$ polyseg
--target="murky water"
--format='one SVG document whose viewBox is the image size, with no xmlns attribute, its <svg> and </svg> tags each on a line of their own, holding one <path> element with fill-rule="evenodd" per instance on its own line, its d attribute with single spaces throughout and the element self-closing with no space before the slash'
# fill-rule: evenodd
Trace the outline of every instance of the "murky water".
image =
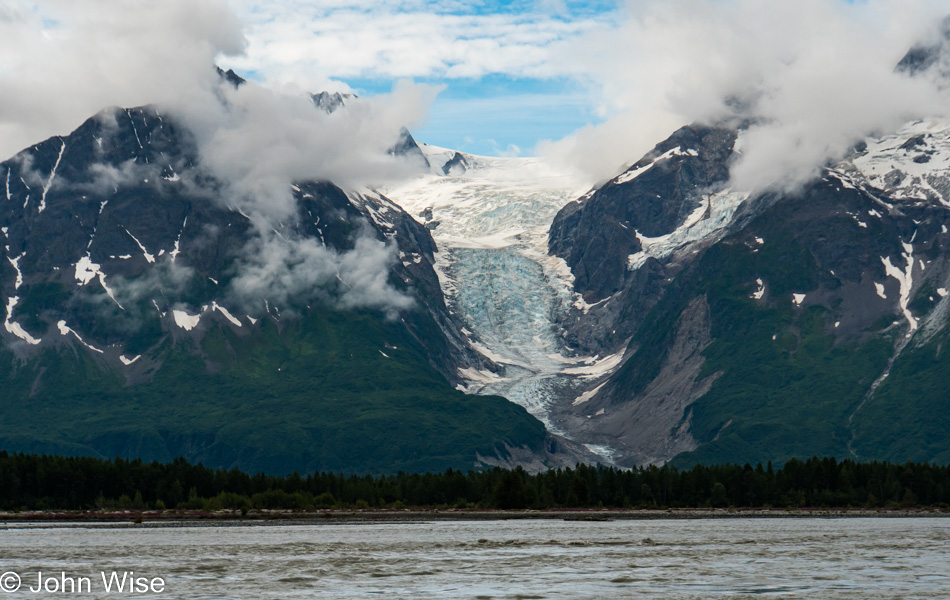
<svg viewBox="0 0 950 600">
<path fill-rule="evenodd" d="M 38 572 L 53 579 L 89 577 L 90 598 L 135 597 L 190 599 L 384 598 L 725 598 L 754 596 L 835 599 L 950 598 L 950 520 L 937 518 L 809 519 L 735 519 L 589 522 L 549 521 L 430 522 L 291 525 L 126 527 L 13 525 L 0 531 L 0 573 L 17 572 L 23 580 L 20 592 L 0 595 L 12 598 L 58 598 L 77 594 L 25 591 L 36 586 Z M 101 573 L 133 571 L 135 577 L 164 579 L 164 593 L 106 594 Z M 0 574 L 0 587 L 10 581 Z"/>
</svg>

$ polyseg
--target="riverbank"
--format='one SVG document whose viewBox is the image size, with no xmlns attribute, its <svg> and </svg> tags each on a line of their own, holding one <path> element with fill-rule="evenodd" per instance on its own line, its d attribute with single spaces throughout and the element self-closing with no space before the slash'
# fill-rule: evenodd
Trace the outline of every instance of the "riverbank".
<svg viewBox="0 0 950 600">
<path fill-rule="evenodd" d="M 358 510 L 336 509 L 300 511 L 284 510 L 252 510 L 245 513 L 235 510 L 206 511 L 196 510 L 141 510 L 42 511 L 0 512 L 0 523 L 61 523 L 68 524 L 97 523 L 156 524 L 209 523 L 248 524 L 313 524 L 319 522 L 410 522 L 445 521 L 545 520 L 584 521 L 596 522 L 620 520 L 805 518 L 950 518 L 950 508 L 793 508 L 743 508 L 701 509 L 686 508 L 682 509 L 562 509 L 540 510 L 420 509 L 370 509 Z"/>
</svg>

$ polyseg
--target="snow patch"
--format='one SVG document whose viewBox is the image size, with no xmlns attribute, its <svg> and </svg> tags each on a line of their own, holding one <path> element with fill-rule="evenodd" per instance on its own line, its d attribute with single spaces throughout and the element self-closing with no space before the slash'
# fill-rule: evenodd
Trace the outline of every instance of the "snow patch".
<svg viewBox="0 0 950 600">
<path fill-rule="evenodd" d="M 87 285 L 93 279 L 98 277 L 100 284 L 112 300 L 123 310 L 125 310 L 115 297 L 114 292 L 106 283 L 106 277 L 105 273 L 101 271 L 101 264 L 92 262 L 89 252 L 75 264 L 75 277 L 79 282 L 79 286 Z"/>
<path fill-rule="evenodd" d="M 806 294 L 801 294 L 795 293 L 793 294 L 792 295 L 793 299 L 793 303 L 799 306 L 802 304 L 806 297 Z"/>
<path fill-rule="evenodd" d="M 98 353 L 103 354 L 103 351 L 85 342 L 78 333 L 67 326 L 65 320 L 61 320 L 57 322 L 57 327 L 61 335 L 65 336 L 72 333 L 82 345 Z"/>
<path fill-rule="evenodd" d="M 23 278 L 22 273 L 19 267 L 19 261 L 25 256 L 26 252 L 24 252 L 15 259 L 8 256 L 7 258 L 10 263 L 14 268 L 17 274 L 15 282 L 15 290 L 19 289 L 23 283 Z"/>
<path fill-rule="evenodd" d="M 892 135 L 866 139 L 866 150 L 841 163 L 838 168 L 849 173 L 855 177 L 860 188 L 873 196 L 869 188 L 874 188 L 886 190 L 889 196 L 897 200 L 911 200 L 930 199 L 950 208 L 950 200 L 947 196 L 950 191 L 950 122 L 932 119 L 914 121 L 904 126 Z M 923 138 L 926 145 L 907 148 L 907 141 L 914 138 Z"/>
<path fill-rule="evenodd" d="M 124 229 L 129 236 L 134 240 L 141 250 L 147 262 L 151 264 L 155 262 L 155 257 L 147 251 L 143 244 L 133 235 L 127 230 L 129 229 Z"/>
<path fill-rule="evenodd" d="M 471 367 L 463 369 L 458 369 L 459 376 L 468 381 L 485 385 L 499 382 L 505 379 L 496 373 L 486 370 L 481 370 Z"/>
<path fill-rule="evenodd" d="M 564 368 L 562 372 L 571 375 L 578 375 L 587 378 L 593 378 L 608 374 L 615 368 L 621 364 L 624 354 L 624 350 L 619 353 L 605 357 L 601 359 L 597 356 L 584 360 L 584 366 Z"/>
<path fill-rule="evenodd" d="M 175 324 L 187 331 L 194 329 L 199 324 L 200 318 L 200 314 L 196 315 L 192 315 L 180 310 L 172 310 Z"/>
<path fill-rule="evenodd" d="M 124 365 L 128 366 L 134 363 L 141 358 L 141 355 L 135 356 L 134 358 L 130 359 L 123 355 L 119 355 L 119 359 Z"/>
<path fill-rule="evenodd" d="M 764 296 L 765 292 L 765 288 L 763 280 L 759 277 L 756 281 L 758 287 L 757 291 L 752 294 L 751 298 L 758 300 L 761 300 Z"/>
<path fill-rule="evenodd" d="M 180 242 L 182 233 L 184 228 L 186 227 L 188 219 L 186 215 L 183 224 L 175 241 L 173 250 L 169 254 L 172 262 L 174 263 L 176 259 L 180 252 Z"/>
<path fill-rule="evenodd" d="M 8 332 L 32 345 L 38 345 L 43 340 L 34 338 L 17 323 L 11 321 L 13 310 L 20 299 L 16 296 L 8 298 L 6 309 L 6 318 L 4 322 L 4 327 Z"/>
<path fill-rule="evenodd" d="M 61 148 L 57 158 L 51 171 L 48 179 L 42 190 L 40 204 L 39 202 L 38 212 L 43 212 L 46 207 L 45 199 L 52 184 L 66 146 L 65 141 L 61 139 Z"/>
<path fill-rule="evenodd" d="M 140 138 L 137 131 L 130 109 L 126 109 L 126 112 L 130 120 L 134 134 L 140 149 L 144 149 Z"/>
<path fill-rule="evenodd" d="M 914 264 L 913 255 L 913 245 L 901 242 L 905 251 L 902 255 L 906 262 L 906 268 L 903 270 L 892 264 L 890 257 L 880 257 L 884 265 L 886 274 L 897 279 L 900 284 L 900 294 L 899 305 L 904 316 L 908 322 L 910 330 L 907 335 L 909 338 L 918 327 L 918 321 L 912 314 L 908 307 L 913 284 L 913 276 L 912 278 Z"/>
<path fill-rule="evenodd" d="M 650 170 L 653 166 L 659 162 L 666 160 L 675 156 L 689 156 L 696 157 L 699 155 L 697 151 L 692 149 L 688 149 L 682 152 L 680 145 L 676 147 L 667 151 L 653 159 L 649 164 L 629 170 L 614 179 L 615 184 L 623 184 L 633 180 Z"/>
<path fill-rule="evenodd" d="M 580 395 L 572 402 L 572 406 L 578 406 L 587 402 L 591 400 L 606 384 L 606 381 L 596 387 Z"/>
<path fill-rule="evenodd" d="M 217 302 L 213 300 L 211 307 L 212 310 L 216 310 L 220 312 L 227 319 L 232 323 L 238 327 L 242 327 L 242 323 L 236 318 L 225 308 L 217 304 Z"/>
<path fill-rule="evenodd" d="M 875 282 L 874 284 L 876 291 L 877 295 L 881 297 L 882 299 L 886 299 L 887 297 L 885 293 L 885 288 L 883 284 Z"/>
<path fill-rule="evenodd" d="M 75 264 L 75 278 L 80 282 L 79 285 L 82 286 L 87 285 L 99 272 L 101 265 L 93 262 L 92 261 L 88 253 Z"/>
</svg>

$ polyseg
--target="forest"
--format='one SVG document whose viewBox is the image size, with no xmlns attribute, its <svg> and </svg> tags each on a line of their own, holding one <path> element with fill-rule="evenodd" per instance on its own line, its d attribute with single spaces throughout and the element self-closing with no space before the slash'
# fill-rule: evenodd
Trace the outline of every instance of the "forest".
<svg viewBox="0 0 950 600">
<path fill-rule="evenodd" d="M 280 509 L 305 510 L 392 508 L 526 509 L 580 508 L 855 507 L 877 508 L 950 507 L 950 466 L 915 463 L 856 462 L 831 458 L 792 459 L 776 470 L 770 464 L 701 466 L 686 469 L 651 466 L 627 470 L 584 465 L 532 474 L 519 468 L 461 471 L 451 469 L 437 473 L 403 473 L 376 476 L 321 473 L 272 476 L 193 465 L 181 458 L 168 463 L 11 453 L 0 451 L 0 509 L 7 511 L 48 510 L 239 510 L 243 515 L 252 510 Z"/>
</svg>

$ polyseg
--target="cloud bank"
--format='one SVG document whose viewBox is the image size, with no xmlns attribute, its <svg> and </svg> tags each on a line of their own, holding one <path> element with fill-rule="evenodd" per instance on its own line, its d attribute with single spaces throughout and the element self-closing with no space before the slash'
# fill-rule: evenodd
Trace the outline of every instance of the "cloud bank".
<svg viewBox="0 0 950 600">
<path fill-rule="evenodd" d="M 916 42 L 934 38 L 943 17 L 950 12 L 950 3 L 926 0 L 846 2 L 839 0 L 804 0 L 792 3 L 773 0 L 659 0 L 628 3 L 624 19 L 616 26 L 602 28 L 572 46 L 561 57 L 564 67 L 599 90 L 604 123 L 586 127 L 562 140 L 541 144 L 541 152 L 596 181 L 610 178 L 680 126 L 696 121 L 713 122 L 731 117 L 756 119 L 744 137 L 743 154 L 732 170 L 733 186 L 747 190 L 768 186 L 793 187 L 815 175 L 822 163 L 843 155 L 854 142 L 874 132 L 891 130 L 909 119 L 948 114 L 948 97 L 935 82 L 895 72 L 895 65 Z"/>
<path fill-rule="evenodd" d="M 131 107 L 150 103 L 163 104 L 198 101 L 211 95 L 216 84 L 207 72 L 218 56 L 242 53 L 246 43 L 239 20 L 223 1 L 164 0 L 156 3 L 137 2 L 117 3 L 106 0 L 46 0 L 35 2 L 14 0 L 0 3 L 0 101 L 0 155 L 4 160 L 25 147 L 53 135 L 66 134 L 90 116 L 109 105 Z"/>
<path fill-rule="evenodd" d="M 246 54 L 229 62 L 237 69 L 258 71 L 270 84 L 289 84 L 328 87 L 345 91 L 349 89 L 339 78 L 476 78 L 499 72 L 514 77 L 548 77 L 561 75 L 561 67 L 552 59 L 552 50 L 594 27 L 603 9 L 584 10 L 585 5 L 598 3 L 548 1 L 507 3 L 503 4 L 414 0 L 349 1 L 269 0 L 244 0 L 236 3 L 250 25 L 247 34 L 249 42 Z"/>
<path fill-rule="evenodd" d="M 248 214 L 258 236 L 246 248 L 247 277 L 237 279 L 235 294 L 259 293 L 277 301 L 332 276 L 338 294 L 333 301 L 344 307 L 372 307 L 391 312 L 409 307 L 409 298 L 387 285 L 389 270 L 395 260 L 395 248 L 364 235 L 349 252 L 335 252 L 307 239 L 288 240 L 274 234 L 293 222 L 296 214 L 290 183 L 305 180 L 329 180 L 346 189 L 385 183 L 411 174 L 413 165 L 388 153 L 403 127 L 420 123 L 439 87 L 398 83 L 391 94 L 365 99 L 329 114 L 314 107 L 308 95 L 293 87 L 268 88 L 252 81 L 235 89 L 222 81 L 213 68 L 222 56 L 240 55 L 245 48 L 244 26 L 231 5 L 221 1 L 165 0 L 159 3 L 50 0 L 34 2 L 20 1 L 0 3 L 0 51 L 5 58 L 0 67 L 0 152 L 6 157 L 51 135 L 64 135 L 108 105 L 133 106 L 153 104 L 185 125 L 197 144 L 200 168 L 221 183 L 217 199 Z M 101 169 L 94 174 L 103 184 L 141 175 L 140 166 L 130 162 L 119 169 Z"/>
</svg>

